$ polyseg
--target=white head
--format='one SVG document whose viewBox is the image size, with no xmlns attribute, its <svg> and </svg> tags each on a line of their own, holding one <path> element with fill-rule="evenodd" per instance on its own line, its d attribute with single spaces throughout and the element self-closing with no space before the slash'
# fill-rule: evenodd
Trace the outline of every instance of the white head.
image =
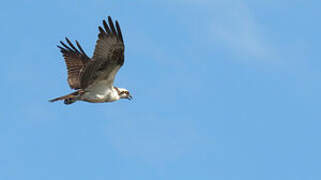
<svg viewBox="0 0 321 180">
<path fill-rule="evenodd" d="M 118 90 L 118 94 L 121 99 L 126 99 L 131 100 L 132 98 L 132 96 L 131 96 L 129 91 L 127 89 L 121 88 L 117 88 Z"/>
</svg>

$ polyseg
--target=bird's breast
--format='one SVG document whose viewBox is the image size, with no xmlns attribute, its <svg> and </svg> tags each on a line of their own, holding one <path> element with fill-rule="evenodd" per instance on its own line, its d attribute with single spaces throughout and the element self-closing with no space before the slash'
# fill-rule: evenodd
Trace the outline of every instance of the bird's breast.
<svg viewBox="0 0 321 180">
<path fill-rule="evenodd" d="M 81 99 L 85 101 L 92 102 L 110 102 L 114 101 L 119 100 L 119 96 L 117 91 L 114 90 L 114 88 L 107 86 L 103 83 L 96 83 L 96 84 L 85 90 L 87 91 L 82 95 Z"/>
</svg>

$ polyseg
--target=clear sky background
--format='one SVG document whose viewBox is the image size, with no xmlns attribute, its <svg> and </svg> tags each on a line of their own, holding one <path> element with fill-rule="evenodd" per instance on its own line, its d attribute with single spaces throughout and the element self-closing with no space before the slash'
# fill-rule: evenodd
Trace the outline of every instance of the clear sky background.
<svg viewBox="0 0 321 180">
<path fill-rule="evenodd" d="M 82 1 L 70 0 L 43 1 L 39 0 L 14 0 L 1 2 L 0 13 L 1 64 L 0 69 L 1 92 L 0 115 L 0 180 L 126 180 L 130 179 L 145 180 L 196 180 L 321 180 L 321 50 L 320 1 L 276 0 L 261 1 L 253 0 L 165 0 L 161 1 L 103 0 Z M 98 26 L 109 15 L 120 22 L 126 45 L 125 64 L 118 74 L 115 85 L 129 89 L 135 101 L 122 100 L 114 103 L 92 104 L 81 102 L 66 106 L 62 103 L 48 103 L 49 99 L 72 92 L 68 87 L 64 61 L 56 45 L 66 36 L 73 40 L 79 40 L 87 54 L 91 55 L 97 38 Z"/>
</svg>

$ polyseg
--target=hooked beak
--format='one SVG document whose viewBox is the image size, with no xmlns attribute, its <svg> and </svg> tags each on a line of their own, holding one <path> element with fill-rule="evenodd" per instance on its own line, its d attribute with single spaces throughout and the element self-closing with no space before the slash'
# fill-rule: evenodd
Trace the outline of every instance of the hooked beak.
<svg viewBox="0 0 321 180">
<path fill-rule="evenodd" d="M 133 99 L 131 95 L 130 94 L 127 98 L 128 100 L 132 100 Z"/>
</svg>

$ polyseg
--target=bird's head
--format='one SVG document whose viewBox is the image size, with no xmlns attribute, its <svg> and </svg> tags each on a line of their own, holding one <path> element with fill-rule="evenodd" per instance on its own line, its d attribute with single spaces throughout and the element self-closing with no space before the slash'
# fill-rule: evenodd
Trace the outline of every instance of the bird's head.
<svg viewBox="0 0 321 180">
<path fill-rule="evenodd" d="M 132 100 L 132 96 L 131 96 L 129 91 L 126 89 L 122 88 L 118 88 L 119 91 L 119 95 L 121 99 L 125 99 Z"/>
</svg>

